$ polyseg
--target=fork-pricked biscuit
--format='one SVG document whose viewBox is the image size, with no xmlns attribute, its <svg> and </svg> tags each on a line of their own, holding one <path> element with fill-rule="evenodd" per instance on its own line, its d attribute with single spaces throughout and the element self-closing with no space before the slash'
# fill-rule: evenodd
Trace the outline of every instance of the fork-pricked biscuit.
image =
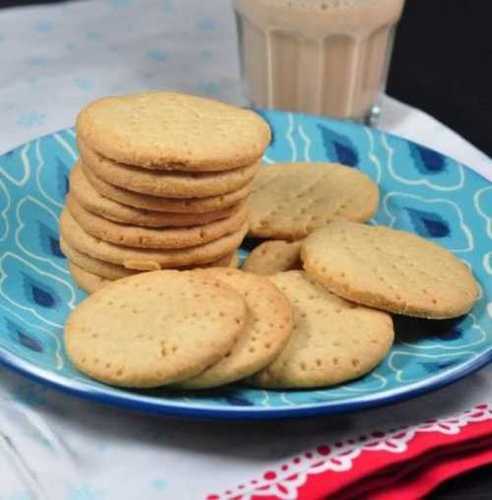
<svg viewBox="0 0 492 500">
<path fill-rule="evenodd" d="M 179 268 L 186 266 L 197 266 L 215 261 L 237 249 L 240 245 L 247 231 L 247 223 L 236 232 L 206 244 L 191 248 L 168 250 L 160 250 L 124 247 L 95 238 L 84 231 L 65 208 L 60 217 L 60 230 L 62 238 L 72 247 L 80 252 L 95 258 L 131 269 L 145 271 Z"/>
<path fill-rule="evenodd" d="M 80 268 L 87 272 L 112 281 L 113 280 L 120 279 L 140 272 L 136 270 L 131 270 L 119 265 L 114 264 L 97 259 L 78 251 L 65 242 L 63 238 L 60 238 L 60 246 L 63 253 L 69 260 Z M 178 270 L 188 269 L 198 267 L 202 268 L 213 267 L 226 267 L 237 268 L 237 264 L 236 260 L 237 252 L 234 252 L 215 261 L 197 266 L 188 266 L 176 268 Z"/>
<path fill-rule="evenodd" d="M 90 272 L 80 267 L 73 262 L 69 261 L 68 266 L 70 272 L 72 276 L 78 287 L 91 294 L 101 289 L 113 281 Z"/>
<path fill-rule="evenodd" d="M 69 258 L 68 267 L 70 272 L 74 280 L 78 286 L 89 294 L 91 294 L 101 289 L 105 286 L 112 282 L 137 273 L 138 271 L 128 275 L 111 278 L 106 277 L 80 266 Z M 219 266 L 218 267 L 225 268 L 229 267 L 234 268 L 234 259 L 229 256 L 213 263 L 204 265 L 203 268 Z M 87 263 L 91 258 L 87 256 L 84 256 L 84 263 Z M 101 270 L 102 265 L 97 265 L 98 269 Z M 108 266 L 112 265 L 99 261 Z M 176 270 L 186 270 L 186 268 Z M 125 268 L 120 268 L 124 271 L 125 271 Z M 193 269 L 197 269 L 196 267 L 192 267 Z"/>
<path fill-rule="evenodd" d="M 202 389 L 216 387 L 228 384 L 252 375 L 272 362 L 285 346 L 291 333 L 293 325 L 292 309 L 286 297 L 266 278 L 236 270 L 221 268 L 209 268 L 211 269 L 193 271 L 211 280 L 228 285 L 241 295 L 245 300 L 249 313 L 249 317 L 244 330 L 228 354 L 214 365 L 195 377 L 180 383 L 178 388 L 187 389 Z"/>
<path fill-rule="evenodd" d="M 293 163 L 272 165 L 261 169 L 254 181 L 252 192 L 249 199 L 250 213 L 250 234 L 255 237 L 294 240 L 301 239 L 314 230 L 336 219 L 344 219 L 356 221 L 367 221 L 373 216 L 377 209 L 379 201 L 379 188 L 367 175 L 356 169 L 338 164 L 320 163 Z"/>
<path fill-rule="evenodd" d="M 91 169 L 95 175 L 109 183 L 128 190 L 149 195 L 180 199 L 187 198 L 202 198 L 220 195 L 238 190 L 251 182 L 261 166 L 259 162 L 223 172 L 188 173 L 172 171 L 152 171 L 116 162 L 100 155 L 89 147 L 79 138 L 78 145 L 82 161 L 86 167 Z"/>
<path fill-rule="evenodd" d="M 78 115 L 76 127 L 78 136 L 102 155 L 115 161 L 157 170 L 176 170 L 196 172 L 229 170 L 251 164 L 260 159 L 271 138 L 269 126 L 257 113 L 206 98 L 172 92 L 159 91 L 138 93 L 124 96 L 105 97 L 88 104 Z"/>
<path fill-rule="evenodd" d="M 171 213 L 152 211 L 130 207 L 114 201 L 101 195 L 86 178 L 79 161 L 70 173 L 70 193 L 84 209 L 101 217 L 123 224 L 148 227 L 183 227 L 203 225 L 229 217 L 239 209 L 238 205 L 217 211 L 200 214 Z"/>
<path fill-rule="evenodd" d="M 69 194 L 66 199 L 66 206 L 74 218 L 85 231 L 95 237 L 112 243 L 137 248 L 175 249 L 192 247 L 208 243 L 235 232 L 247 221 L 247 210 L 245 204 L 230 217 L 204 225 L 184 228 L 147 228 L 116 223 L 93 214 L 87 211 Z"/>
<path fill-rule="evenodd" d="M 118 203 L 132 207 L 159 212 L 193 214 L 200 214 L 208 212 L 213 212 L 226 209 L 236 205 L 247 197 L 251 191 L 252 181 L 235 191 L 219 195 L 202 198 L 189 198 L 185 199 L 171 198 L 166 198 L 138 193 L 110 184 L 97 176 L 80 162 L 79 164 L 82 168 L 87 179 L 98 192 L 103 196 Z"/>
<path fill-rule="evenodd" d="M 125 267 L 98 259 L 92 257 L 77 250 L 67 243 L 64 238 L 60 238 L 60 247 L 62 252 L 70 262 L 86 272 L 108 280 L 115 280 L 130 276 L 139 272 L 140 271 L 127 269 Z"/>
<path fill-rule="evenodd" d="M 197 375 L 221 359 L 229 351 L 245 327 L 248 313 L 244 300 L 234 290 L 220 283 L 210 282 L 197 275 L 175 271 L 159 271 L 139 274 L 110 283 L 84 300 L 70 315 L 65 326 L 65 345 L 68 356 L 78 369 L 92 378 L 112 385 L 138 388 L 155 387 L 184 380 Z"/>
<path fill-rule="evenodd" d="M 302 269 L 302 264 L 300 258 L 300 252 L 302 241 L 290 242 L 278 240 L 266 241 L 257 246 L 248 256 L 243 264 L 242 269 L 249 272 L 260 275 L 272 275 L 281 272 Z"/>
<path fill-rule="evenodd" d="M 312 281 L 303 271 L 292 271 L 285 273 L 280 273 L 269 278 L 288 298 L 294 310 L 294 329 L 285 348 L 271 364 L 248 380 L 251 384 L 259 387 L 284 389 L 325 387 L 334 385 L 358 378 L 375 368 L 387 354 L 394 340 L 394 332 L 391 316 L 384 312 L 356 305 L 334 295 L 320 285 Z"/>
<path fill-rule="evenodd" d="M 301 252 L 304 268 L 308 274 L 334 293 L 349 300 L 391 312 L 411 316 L 438 319 L 457 317 L 466 313 L 472 308 L 479 295 L 478 286 L 469 268 L 449 251 L 412 233 L 381 226 L 371 226 L 348 222 L 338 221 L 316 231 L 305 240 Z"/>
</svg>

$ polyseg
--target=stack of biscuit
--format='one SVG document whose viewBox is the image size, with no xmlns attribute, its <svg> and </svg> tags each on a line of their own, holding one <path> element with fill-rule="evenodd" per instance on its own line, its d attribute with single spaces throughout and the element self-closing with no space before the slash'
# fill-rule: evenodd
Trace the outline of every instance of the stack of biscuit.
<svg viewBox="0 0 492 500">
<path fill-rule="evenodd" d="M 479 296 L 479 286 L 469 268 L 449 251 L 416 235 L 388 227 L 363 224 L 376 212 L 379 196 L 378 186 L 362 173 L 341 165 L 307 164 L 290 164 L 265 168 L 256 178 L 250 198 L 251 232 L 255 236 L 288 239 L 267 240 L 254 249 L 240 270 L 213 267 L 184 272 L 160 271 L 132 276 L 110 284 L 87 299 L 72 312 L 65 328 L 65 347 L 74 366 L 94 379 L 117 386 L 138 388 L 161 387 L 182 390 L 208 389 L 239 382 L 264 389 L 300 389 L 329 387 L 357 379 L 373 370 L 389 353 L 395 337 L 392 314 L 437 320 L 459 317 L 471 309 Z"/>
<path fill-rule="evenodd" d="M 76 283 L 91 293 L 108 282 L 143 271 L 231 265 L 248 228 L 248 214 L 246 204 L 253 179 L 259 168 L 262 155 L 270 140 L 270 128 L 256 113 L 207 99 L 170 92 L 149 92 L 119 97 L 103 98 L 88 105 L 78 115 L 76 129 L 80 157 L 70 175 L 70 189 L 60 221 L 62 250 L 69 259 L 69 266 Z"/>
</svg>

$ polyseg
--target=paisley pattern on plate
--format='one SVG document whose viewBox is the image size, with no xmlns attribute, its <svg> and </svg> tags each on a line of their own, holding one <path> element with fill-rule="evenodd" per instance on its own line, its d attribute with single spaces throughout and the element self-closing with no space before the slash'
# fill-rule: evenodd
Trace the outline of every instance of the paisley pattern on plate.
<svg viewBox="0 0 492 500">
<path fill-rule="evenodd" d="M 396 317 L 397 341 L 387 359 L 372 373 L 360 380 L 331 389 L 287 392 L 256 390 L 237 386 L 201 394 L 176 394 L 160 390 L 134 392 L 108 387 L 88 379 L 74 370 L 64 353 L 62 338 L 64 319 L 84 296 L 71 279 L 59 246 L 58 218 L 68 186 L 68 174 L 77 154 L 73 129 L 69 129 L 35 140 L 0 157 L 0 240 L 2 247 L 0 258 L 0 361 L 40 381 L 78 395 L 117 405 L 158 413 L 225 418 L 266 418 L 347 411 L 405 399 L 452 382 L 481 367 L 492 359 L 492 185 L 457 162 L 436 152 L 380 131 L 351 123 L 275 111 L 261 111 L 273 128 L 273 141 L 265 156 L 265 163 L 300 161 L 338 161 L 362 170 L 381 185 L 381 207 L 372 222 L 412 231 L 449 249 L 472 268 L 482 287 L 481 298 L 469 315 L 454 321 L 428 321 Z M 246 241 L 241 252 L 244 256 L 253 243 Z"/>
</svg>

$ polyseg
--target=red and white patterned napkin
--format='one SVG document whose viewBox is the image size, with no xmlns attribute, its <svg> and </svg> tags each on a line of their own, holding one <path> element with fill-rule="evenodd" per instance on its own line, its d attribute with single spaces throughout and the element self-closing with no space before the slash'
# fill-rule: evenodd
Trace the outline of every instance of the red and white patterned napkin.
<svg viewBox="0 0 492 500">
<path fill-rule="evenodd" d="M 265 470 L 263 474 L 222 492 L 208 495 L 206 500 L 238 500 L 303 499 L 310 500 L 326 498 L 334 498 L 342 500 L 356 500 L 362 498 L 376 500 L 410 500 L 421 498 L 448 479 L 485 464 L 492 463 L 492 408 L 486 404 L 481 404 L 452 418 L 427 420 L 416 426 L 405 426 L 384 431 L 378 430 L 343 441 L 323 443 L 291 458 L 279 466 Z"/>
</svg>

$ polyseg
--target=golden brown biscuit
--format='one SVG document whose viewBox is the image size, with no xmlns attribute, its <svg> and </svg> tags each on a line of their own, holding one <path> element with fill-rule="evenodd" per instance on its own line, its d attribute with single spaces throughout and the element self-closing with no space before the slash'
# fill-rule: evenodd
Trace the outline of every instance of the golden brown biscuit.
<svg viewBox="0 0 492 500">
<path fill-rule="evenodd" d="M 187 266 L 197 266 L 215 261 L 236 250 L 240 245 L 247 231 L 247 223 L 238 231 L 222 238 L 200 246 L 183 249 L 165 250 L 156 250 L 137 248 L 129 248 L 116 245 L 93 237 L 87 233 L 80 227 L 67 210 L 63 210 L 60 219 L 60 230 L 62 238 L 72 247 L 80 252 L 101 260 L 136 270 L 149 271 L 160 269 L 170 269 Z"/>
<path fill-rule="evenodd" d="M 244 205 L 235 213 L 231 217 L 200 226 L 180 228 L 147 228 L 123 224 L 119 224 L 95 215 L 87 211 L 69 194 L 66 199 L 66 205 L 72 216 L 85 231 L 95 237 L 112 243 L 128 247 L 139 248 L 173 249 L 186 248 L 205 244 L 238 231 L 247 220 L 247 209 Z"/>
<path fill-rule="evenodd" d="M 478 286 L 469 268 L 447 250 L 414 234 L 381 226 L 374 226 L 338 221 L 316 231 L 305 240 L 301 250 L 301 255 L 306 272 L 333 293 L 352 301 L 398 314 L 437 319 L 452 318 L 466 313 L 472 308 L 478 296 Z"/>
<path fill-rule="evenodd" d="M 87 272 L 112 281 L 116 279 L 120 279 L 135 274 L 140 271 L 127 269 L 125 267 L 100 260 L 80 252 L 69 245 L 61 237 L 60 242 L 60 246 L 63 253 L 71 262 L 83 270 Z M 210 263 L 193 266 L 176 267 L 177 270 L 191 269 L 198 267 L 202 268 L 213 267 L 226 267 L 237 268 L 237 251 Z"/>
<path fill-rule="evenodd" d="M 78 287 L 91 294 L 101 289 L 113 281 L 102 277 L 85 270 L 74 263 L 69 261 L 68 266 L 71 274 Z"/>
<path fill-rule="evenodd" d="M 152 211 L 131 207 L 114 201 L 101 195 L 86 178 L 79 162 L 72 170 L 70 176 L 70 193 L 84 209 L 96 215 L 118 223 L 148 227 L 178 227 L 199 226 L 230 217 L 239 209 L 239 205 L 215 211 L 198 214 L 174 213 L 158 211 Z"/>
<path fill-rule="evenodd" d="M 378 186 L 362 172 L 356 169 L 337 164 L 323 163 L 294 163 L 290 164 L 277 164 L 262 168 L 255 179 L 249 200 L 250 212 L 250 234 L 255 237 L 277 239 L 297 240 L 302 238 L 317 228 L 323 226 L 336 219 L 344 219 L 356 221 L 367 221 L 376 213 L 379 200 Z"/>
<path fill-rule="evenodd" d="M 284 272 L 298 269 L 302 269 L 302 264 L 300 258 L 300 252 L 302 241 L 294 242 L 278 241 L 265 241 L 255 248 L 248 256 L 243 265 L 242 270 L 261 275 L 272 275 L 280 272 Z"/>
<path fill-rule="evenodd" d="M 119 162 L 157 170 L 177 170 L 194 172 L 230 170 L 252 164 L 259 160 L 270 141 L 270 130 L 267 123 L 255 112 L 228 105 L 214 100 L 172 92 L 161 91 L 102 98 L 87 105 L 78 115 L 76 127 L 77 133 L 89 146 L 102 155 Z"/>
<path fill-rule="evenodd" d="M 83 164 L 99 177 L 108 183 L 135 192 L 155 196 L 180 199 L 187 198 L 203 198 L 225 194 L 239 189 L 250 183 L 253 178 L 259 170 L 260 162 L 255 163 L 232 170 L 226 171 L 198 173 L 186 173 L 174 171 L 152 171 L 113 161 L 102 156 L 92 150 L 78 138 L 78 146 Z"/>
<path fill-rule="evenodd" d="M 356 305 L 334 295 L 310 279 L 301 271 L 292 271 L 271 276 L 271 280 L 288 298 L 294 310 L 294 330 L 285 348 L 271 364 L 248 380 L 253 385 L 265 388 L 304 388 L 325 387 L 345 382 L 359 377 L 371 371 L 387 354 L 393 342 L 394 334 L 391 316 L 383 312 Z"/>
<path fill-rule="evenodd" d="M 237 190 L 223 194 L 204 198 L 188 198 L 184 199 L 172 198 L 166 198 L 138 193 L 110 184 L 95 175 L 90 169 L 86 167 L 80 162 L 80 166 L 83 168 L 85 176 L 96 190 L 102 195 L 107 198 L 127 206 L 148 210 L 173 213 L 198 214 L 226 209 L 236 205 L 247 197 L 251 190 L 252 181 Z"/>
<path fill-rule="evenodd" d="M 94 379 L 117 386 L 147 388 L 178 382 L 197 375 L 222 358 L 231 348 L 245 327 L 248 315 L 244 300 L 233 289 L 221 284 L 211 283 L 197 275 L 175 271 L 157 271 L 140 274 L 112 282 L 86 299 L 73 310 L 65 325 L 65 345 L 68 356 L 78 369 Z"/>
<path fill-rule="evenodd" d="M 228 354 L 214 365 L 198 375 L 179 384 L 180 389 L 201 389 L 221 386 L 247 377 L 260 370 L 272 362 L 285 346 L 291 333 L 293 325 L 292 311 L 289 302 L 281 292 L 267 279 L 237 270 L 221 268 L 211 268 L 203 271 L 192 271 L 216 282 L 228 285 L 241 295 L 245 300 L 249 314 L 249 318 L 244 330 Z"/>
</svg>

